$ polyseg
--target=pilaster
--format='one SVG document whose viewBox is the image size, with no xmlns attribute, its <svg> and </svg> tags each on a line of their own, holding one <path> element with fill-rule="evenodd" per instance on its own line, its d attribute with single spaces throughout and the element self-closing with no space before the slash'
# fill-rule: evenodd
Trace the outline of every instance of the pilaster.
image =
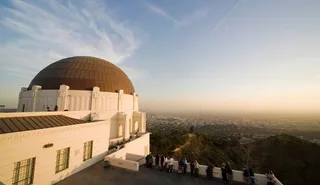
<svg viewBox="0 0 320 185">
<path fill-rule="evenodd" d="M 134 93 L 133 96 L 133 111 L 138 111 L 138 94 Z"/>
<path fill-rule="evenodd" d="M 94 87 L 92 92 L 91 101 L 91 110 L 94 111 L 98 110 L 99 106 L 99 102 L 98 99 L 99 101 L 100 92 L 100 88 L 98 87 Z"/>
<path fill-rule="evenodd" d="M 124 93 L 124 91 L 123 90 L 119 90 L 118 93 L 118 107 L 117 105 L 118 109 L 118 112 L 121 112 L 122 110 L 122 97 Z"/>
<path fill-rule="evenodd" d="M 31 102 L 32 102 L 31 107 L 31 111 L 34 112 L 35 112 L 35 109 L 37 98 L 38 89 L 39 91 L 42 87 L 37 85 L 33 85 L 35 86 L 32 86 L 32 92 L 31 97 L 32 95 Z"/>
<path fill-rule="evenodd" d="M 145 133 L 146 131 L 146 114 L 147 113 L 143 112 L 141 114 L 141 124 L 139 128 L 139 132 Z"/>
<path fill-rule="evenodd" d="M 67 105 L 68 91 L 70 87 L 66 85 L 60 85 L 58 99 L 57 101 L 58 111 L 64 111 L 67 107 Z"/>
</svg>

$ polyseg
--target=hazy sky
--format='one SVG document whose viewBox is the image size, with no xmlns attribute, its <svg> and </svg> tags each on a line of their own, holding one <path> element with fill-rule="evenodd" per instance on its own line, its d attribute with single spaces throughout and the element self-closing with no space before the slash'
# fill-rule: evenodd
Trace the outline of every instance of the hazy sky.
<svg viewBox="0 0 320 185">
<path fill-rule="evenodd" d="M 116 0 L 104 1 L 0 1 L 0 103 L 12 107 L 16 107 L 19 91 L 22 86 L 28 86 L 31 80 L 37 72 L 49 64 L 62 58 L 77 55 L 89 55 L 106 59 L 120 66 L 132 80 L 140 97 L 140 107 L 152 109 L 187 110 L 204 110 L 211 109 L 225 111 L 236 110 L 320 111 L 320 0 L 299 1 L 259 0 L 175 0 L 152 0 L 120 1 Z"/>
</svg>

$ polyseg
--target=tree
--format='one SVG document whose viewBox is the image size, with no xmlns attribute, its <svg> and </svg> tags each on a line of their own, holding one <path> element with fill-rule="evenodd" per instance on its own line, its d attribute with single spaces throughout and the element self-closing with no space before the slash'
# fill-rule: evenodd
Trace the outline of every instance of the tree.
<svg viewBox="0 0 320 185">
<path fill-rule="evenodd" d="M 194 133 L 194 127 L 193 124 L 190 128 L 189 133 Z"/>
</svg>

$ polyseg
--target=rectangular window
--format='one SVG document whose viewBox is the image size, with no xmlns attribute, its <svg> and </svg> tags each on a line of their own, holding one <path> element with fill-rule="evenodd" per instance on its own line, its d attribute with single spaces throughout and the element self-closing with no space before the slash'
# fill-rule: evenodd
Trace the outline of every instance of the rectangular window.
<svg viewBox="0 0 320 185">
<path fill-rule="evenodd" d="M 57 151 L 56 164 L 56 173 L 57 173 L 66 169 L 69 167 L 69 159 L 70 147 L 66 148 L 65 148 Z"/>
<path fill-rule="evenodd" d="M 92 158 L 92 151 L 93 145 L 93 141 L 89 141 L 84 143 L 83 157 L 83 161 L 85 161 L 91 158 Z"/>
<path fill-rule="evenodd" d="M 17 162 L 14 163 L 14 167 L 12 185 L 28 185 L 33 184 L 34 175 L 35 163 L 36 158 L 32 158 Z"/>
</svg>

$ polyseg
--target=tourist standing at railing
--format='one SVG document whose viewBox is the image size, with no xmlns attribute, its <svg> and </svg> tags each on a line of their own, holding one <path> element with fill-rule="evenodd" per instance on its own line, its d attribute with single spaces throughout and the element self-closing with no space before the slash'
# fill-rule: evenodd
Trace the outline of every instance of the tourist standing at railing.
<svg viewBox="0 0 320 185">
<path fill-rule="evenodd" d="M 161 168 L 161 172 L 164 168 L 164 166 L 165 156 L 163 155 L 161 155 L 160 162 Z"/>
<path fill-rule="evenodd" d="M 249 174 L 249 172 L 247 167 L 246 165 L 243 169 L 243 179 L 246 184 L 248 184 Z"/>
<path fill-rule="evenodd" d="M 170 173 L 173 172 L 174 159 L 173 159 L 171 155 L 168 161 L 169 168 L 168 172 Z"/>
<path fill-rule="evenodd" d="M 228 182 L 227 178 L 227 174 L 226 167 L 225 163 L 222 163 L 221 169 L 222 175 L 222 179 L 224 183 L 227 183 Z"/>
<path fill-rule="evenodd" d="M 213 169 L 214 167 L 212 163 L 209 163 L 206 170 L 207 178 L 209 179 L 213 179 Z"/>
<path fill-rule="evenodd" d="M 194 176 L 194 161 L 190 161 L 190 172 L 191 176 Z"/>
<path fill-rule="evenodd" d="M 276 179 L 275 181 L 276 178 L 272 171 L 268 171 L 270 172 L 266 175 L 267 177 L 267 185 L 275 185 L 275 183 Z"/>
<path fill-rule="evenodd" d="M 146 156 L 146 165 L 148 168 L 152 168 L 153 162 L 153 158 L 151 152 L 150 153 L 150 154 Z"/>
<path fill-rule="evenodd" d="M 250 167 L 248 171 L 249 173 L 249 185 L 256 185 L 256 179 L 255 179 L 253 170 L 252 170 Z"/>
<path fill-rule="evenodd" d="M 199 164 L 196 159 L 194 162 L 194 169 L 195 177 L 198 177 L 199 168 Z"/>
<path fill-rule="evenodd" d="M 227 179 L 227 183 L 230 184 L 232 183 L 232 178 L 233 180 L 232 176 L 233 174 L 230 164 L 230 162 L 227 162 L 226 167 Z"/>
<path fill-rule="evenodd" d="M 178 161 L 178 174 L 182 174 L 184 170 L 183 171 L 184 167 L 184 163 L 182 159 Z"/>
<path fill-rule="evenodd" d="M 160 157 L 158 153 L 155 158 L 155 169 L 158 170 L 159 168 Z"/>
<path fill-rule="evenodd" d="M 169 158 L 170 157 L 166 156 L 165 157 L 163 165 L 164 163 L 164 167 L 165 171 L 167 171 Z"/>
<path fill-rule="evenodd" d="M 184 158 L 183 163 L 183 173 L 186 174 L 187 170 L 187 160 L 188 159 Z"/>
</svg>

